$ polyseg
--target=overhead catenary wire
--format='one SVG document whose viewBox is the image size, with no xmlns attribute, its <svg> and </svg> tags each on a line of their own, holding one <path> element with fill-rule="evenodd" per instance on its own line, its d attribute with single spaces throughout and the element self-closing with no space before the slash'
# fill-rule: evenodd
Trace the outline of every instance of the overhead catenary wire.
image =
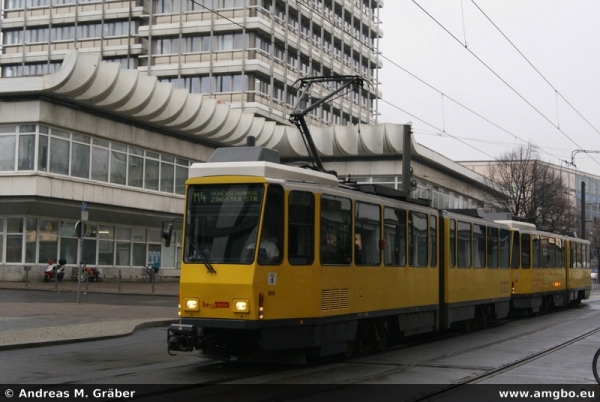
<svg viewBox="0 0 600 402">
<path fill-rule="evenodd" d="M 385 103 L 410 116 L 420 121 L 437 130 L 442 131 L 441 129 L 411 113 L 381 98 L 381 100 Z M 489 154 L 484 151 L 473 146 L 450 134 L 446 131 L 444 131 L 444 135 L 445 134 L 454 139 L 475 150 L 495 160 L 499 160 L 497 158 Z"/>
<path fill-rule="evenodd" d="M 395 66 L 431 89 L 437 92 L 447 99 L 493 126 L 511 136 L 516 140 L 520 141 L 524 144 L 531 143 L 512 133 L 484 116 L 444 93 L 440 90 L 414 74 L 387 57 L 380 55 L 380 57 L 386 60 Z M 537 149 L 551 157 L 561 160 L 559 157 L 543 150 L 541 147 Z M 394 105 L 390 102 L 384 99 L 380 99 L 386 103 L 402 111 L 402 109 Z M 418 119 L 431 127 L 438 128 L 421 119 Z M 477 149 L 480 152 L 489 156 L 490 155 L 481 150 Z M 445 129 L 439 129 L 440 131 L 445 133 Z M 417 117 L 411 114 L 407 113 L 411 116 L 417 118 Z M 455 136 L 451 136 L 452 138 L 456 138 Z"/>
<path fill-rule="evenodd" d="M 582 149 L 582 147 L 566 133 L 561 129 L 537 108 L 513 87 L 493 69 L 471 50 L 463 45 L 463 43 L 442 24 L 421 6 L 416 0 L 411 1 L 445 31 L 450 36 L 463 47 L 478 61 L 503 83 L 520 98 L 543 118 L 559 131 L 559 132 L 580 149 Z M 600 165 L 600 162 L 596 161 L 595 162 Z"/>
<path fill-rule="evenodd" d="M 496 29 L 508 42 L 523 58 L 536 72 L 555 92 L 556 96 L 561 98 L 597 133 L 600 135 L 600 131 L 579 112 L 555 87 L 533 64 L 517 47 L 504 33 L 479 6 L 474 0 L 471 0 L 476 7 Z M 558 126 L 558 119 L 557 121 L 557 128 Z"/>
</svg>

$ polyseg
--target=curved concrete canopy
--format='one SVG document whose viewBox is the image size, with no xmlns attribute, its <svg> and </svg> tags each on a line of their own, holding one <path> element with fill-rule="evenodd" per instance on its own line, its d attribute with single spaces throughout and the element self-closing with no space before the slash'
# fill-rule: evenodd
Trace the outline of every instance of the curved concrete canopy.
<svg viewBox="0 0 600 402">
<path fill-rule="evenodd" d="M 117 68 L 118 64 L 101 61 L 100 53 L 83 53 L 73 50 L 68 53 L 59 71 L 55 73 L 36 77 L 13 77 L 0 79 L 0 95 L 40 94 L 61 99 L 70 103 L 118 115 L 129 120 L 155 124 L 171 131 L 177 131 L 188 136 L 193 136 L 216 145 L 240 145 L 245 143 L 246 136 L 256 136 L 256 144 L 278 150 L 283 158 L 305 157 L 309 154 L 298 130 L 295 126 L 276 125 L 276 123 L 230 107 L 200 94 L 174 88 L 171 83 L 159 82 L 156 78 L 138 70 Z M 311 127 L 311 132 L 318 151 L 323 157 L 381 156 L 402 154 L 403 137 L 403 125 L 385 123 L 377 125 Z M 452 165 L 451 170 L 480 182 L 481 176 L 413 141 L 412 153 L 442 166 Z"/>
</svg>

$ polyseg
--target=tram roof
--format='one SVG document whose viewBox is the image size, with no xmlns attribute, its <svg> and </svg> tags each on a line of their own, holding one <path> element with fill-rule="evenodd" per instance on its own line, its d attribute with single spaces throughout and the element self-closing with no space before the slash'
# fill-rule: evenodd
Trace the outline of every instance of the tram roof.
<svg viewBox="0 0 600 402">
<path fill-rule="evenodd" d="M 302 182 L 315 183 L 335 187 L 339 186 L 338 178 L 334 175 L 297 167 L 273 163 L 266 161 L 243 161 L 233 162 L 222 162 L 195 163 L 190 166 L 189 173 L 189 178 L 219 176 L 252 176 L 295 181 Z"/>
<path fill-rule="evenodd" d="M 501 223 L 506 225 L 510 227 L 510 228 L 524 230 L 537 230 L 537 228 L 535 224 L 531 223 L 518 221 L 510 220 L 495 220 L 495 222 Z"/>
</svg>

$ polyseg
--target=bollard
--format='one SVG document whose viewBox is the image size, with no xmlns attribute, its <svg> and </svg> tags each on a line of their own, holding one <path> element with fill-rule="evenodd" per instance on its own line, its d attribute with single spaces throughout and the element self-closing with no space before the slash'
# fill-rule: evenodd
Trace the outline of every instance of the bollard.
<svg viewBox="0 0 600 402">
<path fill-rule="evenodd" d="M 118 279 L 118 291 L 121 292 L 121 279 L 122 281 L 121 269 L 119 269 L 118 274 L 119 272 Z"/>
<path fill-rule="evenodd" d="M 154 269 L 151 272 L 151 277 L 152 289 L 152 293 L 154 293 L 154 289 L 156 273 Z"/>
<path fill-rule="evenodd" d="M 25 273 L 25 285 L 27 288 L 28 284 L 28 274 L 30 270 L 31 267 L 30 266 L 26 266 L 24 267 Z"/>
<path fill-rule="evenodd" d="M 86 283 L 86 291 L 90 290 L 89 289 L 89 275 L 85 275 Z"/>
<path fill-rule="evenodd" d="M 58 270 L 57 268 L 54 272 L 55 288 L 56 289 L 57 289 L 58 279 Z"/>
</svg>

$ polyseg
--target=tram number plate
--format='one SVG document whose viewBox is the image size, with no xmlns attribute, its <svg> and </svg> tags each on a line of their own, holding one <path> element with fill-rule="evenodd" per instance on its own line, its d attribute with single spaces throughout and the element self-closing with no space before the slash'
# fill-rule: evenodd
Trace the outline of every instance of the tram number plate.
<svg viewBox="0 0 600 402">
<path fill-rule="evenodd" d="M 271 272 L 269 273 L 268 274 L 268 285 L 276 285 L 277 279 L 277 273 Z"/>
</svg>

